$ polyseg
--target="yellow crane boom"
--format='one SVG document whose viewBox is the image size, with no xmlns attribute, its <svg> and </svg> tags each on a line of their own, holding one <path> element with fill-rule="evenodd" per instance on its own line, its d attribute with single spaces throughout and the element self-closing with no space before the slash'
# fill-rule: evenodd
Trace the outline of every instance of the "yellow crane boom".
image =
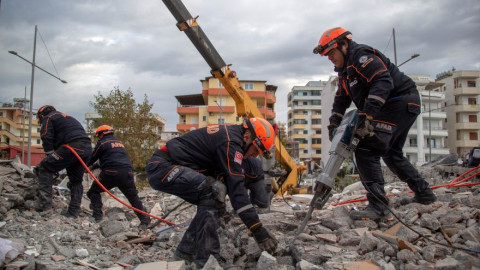
<svg viewBox="0 0 480 270">
<path fill-rule="evenodd" d="M 224 61 L 201 28 L 198 24 L 196 18 L 192 17 L 184 5 L 180 0 L 163 0 L 164 3 L 175 18 L 177 22 L 177 27 L 184 32 L 203 57 L 211 69 L 211 73 L 214 77 L 219 79 L 222 84 L 235 101 L 237 114 L 244 117 L 264 117 L 238 81 L 236 74 Z M 306 168 L 296 164 L 277 136 L 275 142 L 277 148 L 276 155 L 276 159 L 287 173 L 284 177 L 281 177 L 276 183 L 272 183 L 273 188 L 277 195 L 287 191 L 293 192 L 297 186 L 298 178 Z"/>
</svg>

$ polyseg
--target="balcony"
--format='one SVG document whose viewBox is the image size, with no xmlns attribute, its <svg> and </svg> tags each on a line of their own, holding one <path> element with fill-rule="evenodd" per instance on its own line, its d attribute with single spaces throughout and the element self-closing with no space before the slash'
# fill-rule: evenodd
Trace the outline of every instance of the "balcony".
<svg viewBox="0 0 480 270">
<path fill-rule="evenodd" d="M 210 112 L 219 113 L 221 112 L 226 113 L 231 113 L 235 112 L 235 107 L 233 106 L 220 106 L 217 105 L 213 106 L 208 106 L 207 111 Z"/>
<path fill-rule="evenodd" d="M 465 147 L 467 148 L 478 147 L 478 141 L 476 140 L 457 140 L 456 143 L 456 147 Z"/>
<path fill-rule="evenodd" d="M 177 113 L 180 114 L 198 114 L 199 112 L 199 107 L 177 107 Z"/>
<path fill-rule="evenodd" d="M 453 94 L 455 95 L 453 96 L 468 95 L 480 95 L 480 88 L 478 87 L 458 87 L 460 88 L 455 88 Z"/>
<path fill-rule="evenodd" d="M 427 120 L 428 122 L 429 116 L 432 119 L 445 119 L 446 117 L 446 112 L 443 112 L 433 111 L 431 112 L 422 112 L 422 118 Z"/>
<path fill-rule="evenodd" d="M 320 144 L 312 144 L 312 149 L 321 149 L 322 145 Z"/>
<path fill-rule="evenodd" d="M 314 129 L 320 129 L 321 131 L 321 124 L 312 124 L 311 128 Z"/>
<path fill-rule="evenodd" d="M 455 105 L 455 111 L 458 112 L 473 112 L 477 113 L 479 110 L 479 108 L 477 104 L 467 104 L 465 105 Z"/>
<path fill-rule="evenodd" d="M 479 78 L 480 76 L 480 72 L 478 71 L 470 70 L 467 70 L 463 71 L 458 71 L 454 72 L 453 77 L 454 78 Z"/>
<path fill-rule="evenodd" d="M 176 126 L 178 131 L 181 132 L 187 132 L 194 129 L 198 129 L 199 127 L 199 125 L 197 124 L 177 124 L 177 126 Z"/>
<path fill-rule="evenodd" d="M 456 123 L 455 125 L 455 129 L 460 130 L 458 129 L 472 130 L 476 130 L 480 129 L 480 123 L 476 122 L 467 122 L 465 123 Z"/>
<path fill-rule="evenodd" d="M 263 107 L 258 107 L 258 109 L 263 116 L 267 119 L 274 119 L 276 116 L 275 112 L 272 111 L 272 109 Z"/>
</svg>

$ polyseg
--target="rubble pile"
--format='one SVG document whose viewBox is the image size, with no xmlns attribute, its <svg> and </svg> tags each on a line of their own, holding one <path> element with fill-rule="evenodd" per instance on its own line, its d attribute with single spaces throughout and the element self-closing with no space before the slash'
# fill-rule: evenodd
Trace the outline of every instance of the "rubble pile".
<svg viewBox="0 0 480 270">
<path fill-rule="evenodd" d="M 348 215 L 351 207 L 361 207 L 365 202 L 335 206 L 333 204 L 363 197 L 365 192 L 359 183 L 346 188 L 343 193 L 334 195 L 323 210 L 315 210 L 304 231 L 294 240 L 295 233 L 306 214 L 311 197 L 307 195 L 278 196 L 273 199 L 270 210 L 260 209 L 260 217 L 265 227 L 273 233 L 280 243 L 274 255 L 261 251 L 239 218 L 235 217 L 228 221 L 222 219 L 219 231 L 222 261 L 218 261 L 212 256 L 203 269 L 367 269 L 406 269 L 480 269 L 480 223 L 480 186 L 434 189 L 439 201 L 427 206 L 414 203 L 402 205 L 404 198 L 413 196 L 403 182 L 389 182 L 386 192 L 396 194 L 390 198 L 390 207 L 397 218 L 384 223 L 377 223 L 370 220 L 352 221 Z M 132 211 L 109 197 L 104 196 L 105 218 L 97 224 L 91 217 L 88 199 L 82 201 L 82 212 L 77 219 L 70 219 L 60 215 L 61 210 L 67 207 L 67 190 L 55 188 L 54 207 L 50 212 L 37 212 L 24 206 L 26 202 L 33 199 L 36 191 L 36 180 L 15 161 L 4 162 L 0 163 L 0 269 L 17 270 L 90 269 L 197 269 L 195 265 L 184 261 L 175 261 L 173 254 L 188 224 L 195 214 L 195 207 L 174 196 L 151 190 L 143 190 L 140 195 L 148 211 L 153 215 L 166 218 L 180 226 L 172 226 L 162 223 L 146 231 L 138 229 L 139 221 Z"/>
</svg>

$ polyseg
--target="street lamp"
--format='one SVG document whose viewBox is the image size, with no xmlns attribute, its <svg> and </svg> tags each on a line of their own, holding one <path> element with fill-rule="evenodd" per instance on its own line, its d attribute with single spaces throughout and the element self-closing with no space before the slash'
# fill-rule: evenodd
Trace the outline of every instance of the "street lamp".
<svg viewBox="0 0 480 270">
<path fill-rule="evenodd" d="M 32 62 L 31 62 L 20 55 L 17 52 L 13 51 L 7 51 L 11 54 L 14 55 L 31 64 L 32 68 L 31 76 L 31 80 L 30 103 L 29 120 L 28 141 L 28 151 L 27 164 L 30 168 L 31 162 L 31 141 L 32 127 L 33 101 L 34 81 L 34 77 L 35 67 L 41 70 L 65 84 L 68 82 L 64 80 L 63 80 L 40 67 L 35 64 L 36 45 L 37 29 L 37 25 L 35 25 L 34 43 L 33 54 L 33 58 Z"/>
<path fill-rule="evenodd" d="M 409 59 L 403 62 L 396 67 L 399 67 L 411 60 L 421 55 L 417 54 L 413 54 Z"/>
</svg>

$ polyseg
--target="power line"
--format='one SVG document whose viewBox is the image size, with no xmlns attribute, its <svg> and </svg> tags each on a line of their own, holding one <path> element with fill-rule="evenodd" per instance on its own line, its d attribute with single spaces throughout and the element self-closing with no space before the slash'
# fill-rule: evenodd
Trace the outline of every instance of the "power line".
<svg viewBox="0 0 480 270">
<path fill-rule="evenodd" d="M 61 77 L 60 76 L 51 56 L 46 44 L 44 41 L 42 36 L 39 30 L 37 29 L 39 35 L 42 41 L 42 42 L 44 45 L 50 60 L 52 64 L 57 75 L 57 77 Z"/>
</svg>

